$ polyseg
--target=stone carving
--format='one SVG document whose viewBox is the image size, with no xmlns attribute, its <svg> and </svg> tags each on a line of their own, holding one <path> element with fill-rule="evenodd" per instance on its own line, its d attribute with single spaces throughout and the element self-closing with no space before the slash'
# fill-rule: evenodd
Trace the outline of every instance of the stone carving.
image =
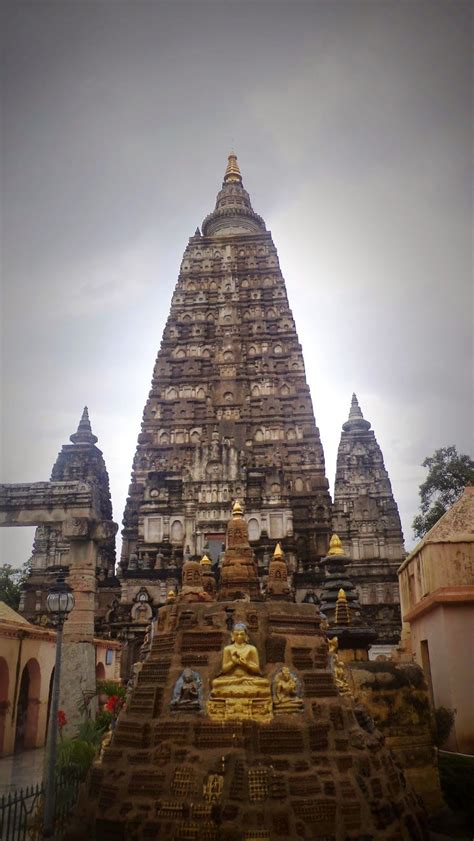
<svg viewBox="0 0 474 841">
<path fill-rule="evenodd" d="M 304 704 L 301 695 L 301 685 L 295 673 L 291 672 L 289 668 L 285 666 L 276 673 L 273 682 L 273 708 L 275 713 L 287 713 L 302 712 L 304 709 Z"/>
<path fill-rule="evenodd" d="M 176 682 L 173 691 L 173 695 L 170 707 L 174 711 L 178 712 L 195 711 L 200 711 L 202 708 L 202 681 L 199 673 L 189 668 L 185 668 Z"/>
<path fill-rule="evenodd" d="M 217 803 L 221 798 L 224 785 L 224 776 L 221 774 L 209 774 L 203 786 L 203 795 L 206 801 L 213 803 Z"/>
<path fill-rule="evenodd" d="M 213 680 L 208 706 L 208 715 L 216 720 L 254 718 L 261 721 L 270 720 L 272 716 L 271 693 L 269 680 L 261 676 L 258 652 L 255 646 L 250 644 L 245 624 L 236 622 L 232 635 L 232 642 L 224 648 L 221 674 Z"/>
<path fill-rule="evenodd" d="M 334 677 L 334 680 L 340 694 L 343 695 L 352 695 L 347 679 L 345 667 L 338 655 L 338 637 L 334 637 L 329 640 L 329 652 L 331 659 L 331 665 Z"/>
</svg>

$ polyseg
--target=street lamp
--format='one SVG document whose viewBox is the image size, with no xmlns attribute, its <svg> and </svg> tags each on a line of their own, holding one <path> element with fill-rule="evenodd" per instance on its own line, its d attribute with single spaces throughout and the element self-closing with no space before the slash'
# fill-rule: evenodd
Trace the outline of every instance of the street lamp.
<svg viewBox="0 0 474 841">
<path fill-rule="evenodd" d="M 58 716 L 60 685 L 61 655 L 63 626 L 74 606 L 74 596 L 71 589 L 64 580 L 64 575 L 59 575 L 55 585 L 49 589 L 46 599 L 47 610 L 53 624 L 57 628 L 55 665 L 49 723 L 49 737 L 47 751 L 43 837 L 50 838 L 53 834 L 55 803 L 55 773 L 57 746 Z"/>
</svg>

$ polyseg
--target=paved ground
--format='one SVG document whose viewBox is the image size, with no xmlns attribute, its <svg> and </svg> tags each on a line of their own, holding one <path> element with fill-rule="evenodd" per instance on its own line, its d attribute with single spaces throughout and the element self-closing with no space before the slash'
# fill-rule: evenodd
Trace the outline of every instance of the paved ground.
<svg viewBox="0 0 474 841">
<path fill-rule="evenodd" d="M 44 753 L 44 747 L 33 750 L 26 751 L 10 756 L 4 757 L 0 759 L 0 796 L 16 790 L 22 788 L 33 785 L 42 781 L 43 777 Z"/>
</svg>

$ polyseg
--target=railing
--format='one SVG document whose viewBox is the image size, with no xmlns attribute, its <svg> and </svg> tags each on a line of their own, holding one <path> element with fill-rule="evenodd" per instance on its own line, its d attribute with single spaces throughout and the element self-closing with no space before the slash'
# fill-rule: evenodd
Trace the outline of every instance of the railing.
<svg viewBox="0 0 474 841">
<path fill-rule="evenodd" d="M 44 797 L 44 784 L 40 783 L 35 786 L 27 787 L 0 797 L 0 841 L 38 841 L 42 838 Z M 67 821 L 76 802 L 82 775 L 69 771 L 57 778 L 56 789 L 56 803 L 54 829 L 54 841 L 61 841 Z"/>
</svg>

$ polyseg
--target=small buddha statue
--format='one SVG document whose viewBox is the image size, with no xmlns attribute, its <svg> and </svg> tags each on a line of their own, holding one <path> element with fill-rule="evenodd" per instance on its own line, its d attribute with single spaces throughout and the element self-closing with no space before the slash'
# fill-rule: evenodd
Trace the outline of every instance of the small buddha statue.
<svg viewBox="0 0 474 841">
<path fill-rule="evenodd" d="M 171 709 L 175 711 L 197 711 L 201 709 L 202 705 L 202 682 L 199 673 L 195 672 L 189 668 L 185 668 L 175 684 L 171 705 Z"/>
<path fill-rule="evenodd" d="M 273 697 L 274 701 L 273 705 L 275 713 L 287 713 L 302 712 L 304 708 L 303 701 L 299 693 L 299 682 L 296 676 L 285 665 L 275 676 L 273 686 Z"/>
</svg>

